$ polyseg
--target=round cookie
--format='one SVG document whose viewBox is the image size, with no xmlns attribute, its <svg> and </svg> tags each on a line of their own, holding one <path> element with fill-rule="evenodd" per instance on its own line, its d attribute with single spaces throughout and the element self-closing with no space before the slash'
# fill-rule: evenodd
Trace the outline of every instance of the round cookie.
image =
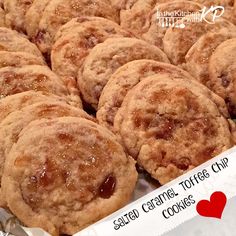
<svg viewBox="0 0 236 236">
<path fill-rule="evenodd" d="M 25 52 L 30 53 L 39 57 L 42 57 L 42 55 L 40 51 L 38 50 L 37 46 L 30 42 L 24 35 L 17 32 L 8 28 L 0 27 L 0 51 L 22 52 Z"/>
<path fill-rule="evenodd" d="M 167 73 L 174 77 L 187 78 L 191 80 L 193 79 L 190 74 L 179 68 L 175 66 L 165 63 L 159 62 L 152 60 L 137 60 L 129 62 L 117 69 L 115 73 L 111 76 L 108 82 L 104 88 L 101 94 L 99 101 L 97 114 L 97 118 L 100 124 L 110 129 L 113 129 L 114 118 L 124 99 L 129 90 L 130 90 L 135 86 L 141 81 L 146 78 L 152 75 L 159 74 Z"/>
<path fill-rule="evenodd" d="M 107 0 L 66 0 L 68 1 L 62 0 L 51 0 L 45 9 L 42 15 L 41 19 L 39 23 L 39 27 L 36 35 L 33 37 L 35 42 L 43 53 L 49 53 L 53 42 L 53 39 L 57 31 L 62 25 L 66 23 L 70 20 L 75 17 L 82 16 L 99 16 L 113 20 L 118 22 L 118 11 L 110 6 Z"/>
<path fill-rule="evenodd" d="M 214 33 L 222 31 L 227 32 L 236 32 L 236 27 L 230 22 L 220 17 L 214 24 L 210 24 L 204 21 L 200 22 L 188 22 L 184 23 L 185 27 L 184 29 L 180 28 L 170 28 L 167 30 L 163 39 L 164 50 L 168 57 L 169 57 L 173 64 L 178 65 L 185 63 L 185 57 L 189 50 L 202 35 L 208 32 L 214 32 Z M 190 19 L 192 17 L 187 17 Z"/>
<path fill-rule="evenodd" d="M 82 67 L 78 74 L 78 84 L 81 92 L 85 101 L 90 104 L 96 109 L 97 107 L 99 98 L 104 87 L 109 80 L 111 75 L 120 67 L 128 62 L 135 60 L 142 59 L 151 59 L 164 62 L 169 62 L 166 56 L 160 49 L 141 40 L 132 38 L 113 38 L 107 40 L 103 43 L 99 44 L 92 49 L 90 53 L 86 58 Z"/>
<path fill-rule="evenodd" d="M 162 20 L 158 19 L 157 18 L 157 11 L 159 15 L 160 14 L 164 14 L 166 12 L 172 13 L 176 11 L 187 12 L 197 12 L 203 8 L 200 4 L 189 1 L 185 1 L 180 0 L 182 1 L 173 1 L 156 5 L 147 21 L 147 27 L 146 32 L 142 33 L 142 38 L 148 42 L 161 48 L 163 48 L 163 38 L 165 35 L 166 31 L 168 28 L 162 26 Z"/>
<path fill-rule="evenodd" d="M 123 1 L 123 8 L 120 12 L 120 19 L 122 28 L 132 31 L 136 36 L 140 36 L 147 30 L 148 24 L 148 18 L 156 4 L 159 3 L 168 2 L 165 0 L 136 0 L 132 1 L 126 1 L 125 5 Z"/>
<path fill-rule="evenodd" d="M 74 94 L 70 94 L 67 88 L 61 79 L 46 66 L 32 65 L 28 65 L 20 68 L 14 67 L 5 67 L 0 69 L 0 96 L 3 97 L 31 90 L 36 91 L 41 91 L 51 93 L 66 98 L 76 105 L 80 107 L 82 106 L 81 101 L 79 97 L 75 97 Z"/>
<path fill-rule="evenodd" d="M 10 151 L 14 143 L 16 143 L 18 140 L 20 132 L 32 121 L 44 118 L 50 119 L 60 117 L 72 116 L 73 117 L 79 117 L 87 119 L 94 121 L 94 118 L 90 117 L 87 113 L 80 109 L 78 109 L 63 102 L 50 100 L 46 101 L 37 103 L 34 104 L 13 112 L 8 115 L 1 123 L 0 128 L 0 185 L 2 176 L 4 163 L 6 158 Z"/>
<path fill-rule="evenodd" d="M 0 51 L 0 68 L 5 67 L 11 66 L 14 67 L 21 67 L 27 65 L 46 65 L 45 61 L 42 58 L 26 52 L 14 52 L 4 51 Z"/>
<path fill-rule="evenodd" d="M 27 34 L 32 41 L 33 41 L 34 36 L 36 35 L 39 27 L 39 23 L 42 17 L 44 11 L 47 6 L 50 2 L 52 0 L 34 0 L 33 3 L 26 13 L 25 16 L 25 26 Z"/>
<path fill-rule="evenodd" d="M 115 118 L 115 130 L 120 136 L 125 147 L 143 168 L 162 184 L 166 183 L 233 146 L 233 141 L 228 122 L 220 113 L 216 104 L 199 90 L 192 87 L 192 85 L 182 80 L 174 80 L 170 76 L 157 75 L 144 79 L 128 93 Z"/>
<path fill-rule="evenodd" d="M 10 209 L 26 226 L 42 228 L 54 236 L 61 234 L 66 234 L 71 235 L 115 211 L 125 205 L 129 201 L 134 189 L 137 178 L 137 174 L 134 161 L 126 155 L 122 147 L 117 141 L 115 136 L 106 129 L 100 126 L 95 123 L 82 118 L 67 117 L 48 120 L 41 120 L 32 122 L 21 132 L 18 140 L 12 149 L 6 161 L 5 166 L 2 184 L 4 196 L 7 196 L 7 202 Z"/>
<path fill-rule="evenodd" d="M 3 0 L 4 7 L 6 14 L 6 25 L 10 28 L 14 29 L 20 32 L 24 32 L 25 30 L 25 14 L 32 4 L 34 0 Z"/>
<path fill-rule="evenodd" d="M 81 66 L 84 59 L 89 53 L 92 48 L 97 44 L 103 42 L 108 38 L 116 37 L 120 37 L 124 36 L 127 37 L 131 36 L 131 34 L 122 29 L 119 25 L 111 21 L 104 18 L 96 17 L 81 17 L 79 18 L 75 18 L 60 28 L 56 36 L 57 40 L 53 46 L 51 54 L 52 70 L 60 76 L 64 81 L 72 80 L 76 81 L 78 70 Z"/>
<path fill-rule="evenodd" d="M 234 39 L 229 39 L 221 43 L 216 49 L 213 53 L 209 61 L 209 87 L 216 93 L 224 99 L 228 107 L 230 115 L 234 118 L 236 117 L 236 62 L 235 58 L 236 46 L 236 38 L 232 38 Z"/>
<path fill-rule="evenodd" d="M 201 37 L 199 39 L 190 49 L 187 54 L 185 58 L 186 62 L 185 67 L 189 72 L 191 74 L 198 80 L 202 83 L 208 86 L 209 86 L 208 81 L 209 83 L 209 69 L 208 71 L 209 60 L 212 54 L 219 44 L 220 44 L 224 41 L 231 38 L 236 37 L 236 32 L 228 32 L 216 33 L 210 32 L 205 34 Z"/>
<path fill-rule="evenodd" d="M 15 111 L 19 110 L 27 106 L 37 103 L 45 101 L 49 101 L 53 100 L 54 101 L 58 101 L 66 103 L 68 102 L 65 98 L 61 97 L 59 97 L 50 93 L 43 92 L 27 91 L 28 92 L 24 92 L 13 95 L 0 99 L 0 123 L 11 113 Z"/>
<path fill-rule="evenodd" d="M 183 79 L 187 83 L 197 90 L 201 91 L 206 96 L 210 98 L 218 107 L 220 111 L 225 117 L 229 117 L 224 101 L 217 96 L 212 92 L 204 86 L 199 83 L 189 74 L 185 71 L 175 66 L 168 64 L 160 62 L 149 60 L 137 60 L 128 63 L 121 67 L 113 74 L 108 82 L 104 88 L 99 100 L 98 109 L 96 116 L 100 124 L 112 130 L 113 130 L 114 118 L 118 110 L 121 106 L 124 99 L 128 92 L 136 86 L 139 82 L 148 77 L 155 74 L 164 76 L 166 75 L 171 76 L 172 79 Z M 161 78 L 160 76 L 156 78 Z"/>
</svg>

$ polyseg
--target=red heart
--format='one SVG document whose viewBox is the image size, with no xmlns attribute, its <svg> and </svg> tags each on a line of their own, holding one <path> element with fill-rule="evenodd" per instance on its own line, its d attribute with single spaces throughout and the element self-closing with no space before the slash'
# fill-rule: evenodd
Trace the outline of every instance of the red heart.
<svg viewBox="0 0 236 236">
<path fill-rule="evenodd" d="M 203 200 L 199 201 L 196 207 L 198 214 L 205 217 L 212 217 L 216 218 L 221 219 L 223 211 L 225 207 L 227 200 L 227 199 L 224 193 L 222 192 L 215 192 L 211 195 L 210 200 L 211 201 L 205 200 Z"/>
</svg>

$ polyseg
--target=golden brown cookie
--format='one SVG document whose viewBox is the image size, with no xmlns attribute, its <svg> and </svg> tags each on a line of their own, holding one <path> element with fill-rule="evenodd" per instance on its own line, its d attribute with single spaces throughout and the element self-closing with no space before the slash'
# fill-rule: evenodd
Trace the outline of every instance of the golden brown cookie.
<svg viewBox="0 0 236 236">
<path fill-rule="evenodd" d="M 30 123 L 20 134 L 17 142 L 12 149 L 6 161 L 2 184 L 4 193 L 7 198 L 7 202 L 10 209 L 26 226 L 42 228 L 54 236 L 61 234 L 66 234 L 71 235 L 122 207 L 128 202 L 133 192 L 137 178 L 137 175 L 134 161 L 126 155 L 122 147 L 117 141 L 115 136 L 106 129 L 100 126 L 95 123 L 82 118 L 67 117 L 48 120 L 44 119 Z"/>
<path fill-rule="evenodd" d="M 83 66 L 79 72 L 78 77 L 78 84 L 81 92 L 85 101 L 90 104 L 96 109 L 97 107 L 99 98 L 104 87 L 109 80 L 111 76 L 118 68 L 127 63 L 134 60 L 143 59 L 151 59 L 164 62 L 169 62 L 165 54 L 158 48 L 154 46 L 149 44 L 142 40 L 131 38 L 113 38 L 107 40 L 103 43 L 99 44 L 92 49 L 90 53 L 86 58 L 84 62 Z"/>
<path fill-rule="evenodd" d="M 128 63 L 121 67 L 113 74 L 108 82 L 104 88 L 99 101 L 98 107 L 97 118 L 100 124 L 112 130 L 113 130 L 114 118 L 118 110 L 121 106 L 124 99 L 128 92 L 136 86 L 139 82 L 148 77 L 155 74 L 164 76 L 166 75 L 171 76 L 172 79 L 179 79 L 183 80 L 197 90 L 201 91 L 206 96 L 210 98 L 218 107 L 220 111 L 225 117 L 229 117 L 224 101 L 217 96 L 215 94 L 199 83 L 188 73 L 178 67 L 168 64 L 160 62 L 149 60 L 137 60 Z M 159 76 L 158 79 L 163 77 Z"/>
<path fill-rule="evenodd" d="M 0 96 L 3 97 L 31 90 L 35 91 L 39 91 L 51 93 L 59 96 L 64 97 L 71 101 L 73 103 L 75 102 L 77 106 L 81 107 L 82 106 L 80 98 L 75 96 L 69 92 L 67 88 L 61 79 L 46 66 L 32 65 L 28 65 L 20 68 L 14 67 L 5 67 L 0 69 Z"/>
<path fill-rule="evenodd" d="M 44 118 L 50 119 L 60 117 L 72 116 L 73 117 L 79 117 L 87 119 L 94 121 L 94 119 L 81 109 L 78 109 L 63 102 L 50 100 L 50 98 L 43 102 L 36 103 L 34 104 L 13 112 L 8 115 L 0 124 L 0 182 L 2 177 L 3 171 L 4 162 L 12 147 L 18 140 L 20 132 L 32 121 Z M 1 186 L 1 181 L 0 184 Z"/>
<path fill-rule="evenodd" d="M 42 17 L 44 10 L 51 0 L 34 0 L 27 12 L 26 11 L 25 18 L 25 27 L 27 34 L 32 41 L 33 39 L 33 38 L 37 33 L 39 27 L 39 23 Z"/>
<path fill-rule="evenodd" d="M 234 118 L 236 117 L 236 62 L 235 58 L 236 50 L 236 38 L 232 38 L 234 39 L 229 39 L 220 44 L 213 53 L 209 61 L 209 87 L 216 93 L 224 99 L 228 107 L 230 115 Z"/>
<path fill-rule="evenodd" d="M 14 29 L 18 31 L 23 32 L 25 31 L 25 14 L 32 4 L 34 0 L 3 0 L 4 10 L 5 8 L 6 14 L 6 25 L 10 28 Z"/>
<path fill-rule="evenodd" d="M 99 101 L 97 114 L 97 118 L 100 124 L 112 130 L 113 130 L 114 118 L 124 99 L 129 90 L 130 90 L 135 86 L 141 81 L 146 78 L 152 75 L 159 74 L 169 74 L 174 77 L 188 79 L 193 80 L 192 76 L 186 72 L 178 67 L 165 63 L 159 62 L 152 60 L 146 60 L 138 60 L 132 61 L 120 67 L 110 78 L 108 82 L 104 88 L 101 94 Z"/>
<path fill-rule="evenodd" d="M 27 106 L 37 103 L 45 101 L 49 101 L 53 100 L 54 101 L 58 101 L 66 103 L 68 103 L 68 102 L 65 98 L 54 95 L 50 93 L 43 92 L 27 91 L 28 92 L 24 92 L 9 96 L 0 99 L 0 123 L 11 113 L 15 111 L 19 110 Z"/>
<path fill-rule="evenodd" d="M 33 40 L 38 46 L 43 53 L 49 53 L 53 42 L 53 39 L 57 31 L 62 25 L 66 23 L 70 20 L 75 17 L 82 16 L 98 16 L 110 19 L 118 22 L 118 11 L 111 7 L 108 0 L 72 0 L 67 1 L 63 0 L 51 0 L 47 5 L 44 11 L 40 20 L 38 29 L 37 34 L 33 36 Z"/>
<path fill-rule="evenodd" d="M 183 80 L 174 80 L 171 76 L 155 75 L 144 80 L 128 92 L 115 118 L 115 130 L 120 134 L 121 139 L 129 153 L 135 158 L 140 165 L 162 184 L 164 184 L 226 150 L 233 146 L 233 142 L 228 123 L 224 116 L 221 115 L 216 104 L 199 90 L 195 89 L 191 84 L 187 83 Z"/>
<path fill-rule="evenodd" d="M 46 65 L 45 61 L 42 58 L 26 52 L 14 52 L 4 51 L 0 51 L 0 68 L 5 67 L 11 66 L 14 67 L 21 67 L 27 65 Z"/>
<path fill-rule="evenodd" d="M 199 39 L 190 49 L 185 57 L 186 63 L 185 67 L 194 77 L 202 83 L 208 86 L 209 86 L 208 81 L 209 83 L 209 69 L 208 71 L 209 60 L 212 54 L 219 44 L 220 44 L 224 41 L 231 38 L 236 37 L 236 32 L 234 33 L 228 32 L 216 33 L 212 33 L 210 32 L 205 34 L 201 37 Z"/>
<path fill-rule="evenodd" d="M 24 35 L 17 32 L 8 28 L 0 27 L 0 51 L 22 52 L 25 52 L 30 53 L 39 57 L 42 57 L 42 55 L 40 51 L 38 50 L 37 46 L 30 42 Z"/>
<path fill-rule="evenodd" d="M 202 22 L 185 22 L 185 29 L 179 28 L 169 28 L 166 33 L 163 39 L 164 50 L 174 65 L 180 65 L 185 63 L 185 57 L 189 50 L 200 37 L 204 34 L 208 32 L 212 32 L 214 33 L 222 31 L 226 32 L 236 32 L 236 28 L 235 25 L 228 21 L 223 19 L 224 18 L 219 18 L 214 24 L 210 24 L 204 21 Z M 191 19 L 191 17 L 188 18 Z"/>
<path fill-rule="evenodd" d="M 140 36 L 147 30 L 148 24 L 148 18 L 156 4 L 159 4 L 164 2 L 168 2 L 168 0 L 136 0 L 132 1 L 123 1 L 122 8 L 120 15 L 121 26 L 125 29 L 129 30 L 135 34 L 136 36 Z M 116 5 L 118 4 L 116 1 Z"/>
<path fill-rule="evenodd" d="M 121 37 L 123 36 L 128 37 L 132 35 L 123 29 L 116 23 L 101 17 L 81 17 L 79 18 L 75 18 L 60 28 L 56 36 L 56 41 L 52 49 L 51 58 L 52 66 L 52 70 L 56 73 L 65 81 L 71 80 L 76 81 L 78 70 L 81 66 L 84 59 L 89 53 L 92 48 L 97 44 L 103 42 L 108 38 L 117 37 Z"/>
</svg>

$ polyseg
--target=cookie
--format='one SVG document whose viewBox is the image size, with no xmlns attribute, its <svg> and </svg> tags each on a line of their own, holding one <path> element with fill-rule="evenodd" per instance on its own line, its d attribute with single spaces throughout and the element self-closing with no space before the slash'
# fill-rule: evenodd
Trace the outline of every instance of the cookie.
<svg viewBox="0 0 236 236">
<path fill-rule="evenodd" d="M 70 117 L 64 117 L 48 120 L 44 119 L 30 123 L 20 134 L 17 142 L 12 149 L 6 160 L 2 184 L 4 195 L 7 196 L 7 202 L 10 209 L 26 226 L 42 228 L 54 236 L 61 234 L 66 234 L 71 235 L 111 213 L 128 203 L 133 192 L 137 178 L 137 175 L 134 161 L 126 155 L 122 147 L 117 141 L 115 136 L 106 129 L 100 126 L 95 123 L 82 118 Z"/>
<path fill-rule="evenodd" d="M 216 103 L 220 111 L 225 117 L 229 117 L 227 110 L 223 101 L 217 96 L 209 90 L 204 86 L 197 82 L 190 74 L 183 70 L 178 67 L 168 64 L 160 62 L 149 60 L 137 60 L 128 63 L 121 67 L 113 74 L 108 82 L 104 88 L 99 101 L 97 114 L 97 118 L 100 124 L 112 130 L 113 130 L 114 118 L 117 112 L 121 106 L 124 99 L 128 92 L 136 86 L 139 82 L 148 77 L 155 74 L 164 76 L 167 75 L 171 76 L 174 79 L 184 79 L 185 83 L 191 84 L 192 87 L 202 92 L 206 96 Z M 157 78 L 161 78 L 160 76 Z"/>
<path fill-rule="evenodd" d="M 197 12 L 203 8 L 200 4 L 189 1 L 172 1 L 166 3 L 158 4 L 156 5 L 147 21 L 147 25 L 148 25 L 146 30 L 147 31 L 142 34 L 142 38 L 148 42 L 161 48 L 163 48 L 163 38 L 165 35 L 166 31 L 168 28 L 167 27 L 163 27 L 162 22 L 162 18 L 156 15 L 158 14 L 163 14 L 166 12 L 170 13 L 177 12 L 188 12 L 193 13 Z M 179 19 L 183 18 L 180 15 Z"/>
<path fill-rule="evenodd" d="M 199 39 L 190 49 L 185 57 L 186 63 L 185 67 L 189 72 L 191 74 L 198 80 L 202 83 L 208 86 L 209 86 L 208 81 L 209 83 L 209 69 L 208 71 L 209 60 L 216 47 L 224 41 L 230 38 L 235 37 L 236 37 L 236 33 L 225 32 L 221 33 L 212 33 L 210 32 L 205 34 L 201 37 Z"/>
<path fill-rule="evenodd" d="M 114 124 L 116 132 L 120 135 L 121 139 L 129 153 L 137 160 L 138 164 L 148 172 L 162 184 L 164 184 L 226 150 L 233 146 L 233 142 L 229 127 L 228 121 L 220 113 L 216 104 L 199 90 L 195 89 L 189 84 L 182 80 L 176 80 L 171 78 L 171 76 L 155 75 L 144 80 L 128 92 L 121 107 L 116 115 Z"/>
<path fill-rule="evenodd" d="M 32 121 L 44 118 L 50 119 L 60 117 L 72 116 L 73 117 L 79 117 L 87 119 L 94 121 L 94 119 L 87 114 L 87 113 L 80 109 L 78 109 L 63 102 L 56 101 L 50 100 L 34 104 L 26 107 L 20 110 L 15 111 L 11 113 L 1 122 L 0 131 L 0 181 L 2 176 L 4 163 L 7 156 L 12 148 L 13 144 L 17 142 L 20 132 Z"/>
<path fill-rule="evenodd" d="M 132 31 L 136 36 L 140 36 L 147 30 L 148 24 L 148 18 L 156 4 L 166 2 L 165 0 L 136 0 L 134 1 L 127 1 L 125 2 L 130 2 L 130 4 L 125 4 L 123 1 L 123 6 L 120 12 L 120 23 L 122 27 L 123 28 Z"/>
<path fill-rule="evenodd" d="M 236 63 L 235 59 L 236 45 L 236 38 L 232 38 L 234 39 L 229 39 L 221 43 L 215 50 L 210 58 L 209 63 L 209 86 L 212 90 L 223 98 L 228 106 L 229 112 L 234 119 L 236 116 Z"/>
<path fill-rule="evenodd" d="M 104 18 L 96 17 L 81 17 L 79 18 L 75 18 L 60 28 L 56 36 L 57 40 L 53 46 L 51 55 L 52 69 L 57 74 L 66 81 L 71 80 L 76 81 L 78 70 L 81 66 L 84 59 L 89 53 L 90 50 L 97 44 L 103 42 L 108 38 L 125 36 L 128 37 L 132 35 L 123 29 L 116 23 L 111 21 Z"/>
<path fill-rule="evenodd" d="M 42 58 L 26 52 L 14 52 L 4 51 L 0 51 L 0 68 L 5 67 L 11 66 L 14 67 L 21 67 L 27 65 L 46 65 L 45 61 Z"/>
<path fill-rule="evenodd" d="M 46 66 L 32 65 L 28 65 L 20 68 L 14 67 L 5 67 L 0 69 L 0 96 L 3 97 L 31 90 L 35 91 L 39 91 L 51 93 L 59 96 L 64 97 L 71 101 L 73 103 L 74 96 L 70 94 L 62 80 Z M 78 97 L 79 102 L 76 100 L 78 106 L 81 107 L 81 102 Z"/>
<path fill-rule="evenodd" d="M 37 46 L 30 42 L 24 35 L 17 32 L 8 28 L 0 27 L 0 51 L 20 52 L 25 52 L 30 53 L 37 56 L 42 58 L 42 54 L 41 53 L 38 49 Z"/>
<path fill-rule="evenodd" d="M 107 0 L 71 0 L 67 1 L 63 0 L 51 0 L 45 9 L 43 13 L 39 23 L 39 27 L 37 33 L 33 38 L 33 40 L 38 46 L 43 53 L 49 53 L 53 42 L 53 39 L 57 31 L 62 25 L 66 23 L 70 20 L 75 17 L 82 16 L 99 16 L 113 20 L 119 22 L 118 15 L 118 11 L 110 6 Z"/>
<path fill-rule="evenodd" d="M 27 91 L 28 92 L 24 92 L 13 95 L 0 99 L 0 123 L 11 113 L 15 111 L 19 110 L 27 106 L 37 103 L 45 101 L 50 101 L 50 100 L 63 102 L 66 103 L 68 102 L 65 98 L 61 97 L 59 97 L 50 93 L 43 92 Z"/>
<path fill-rule="evenodd" d="M 114 38 L 106 40 L 104 43 L 99 44 L 92 49 L 90 53 L 86 58 L 82 67 L 78 74 L 78 84 L 81 92 L 85 101 L 90 104 L 96 109 L 97 107 L 99 98 L 104 87 L 109 80 L 111 76 L 118 68 L 127 63 L 134 60 L 143 59 L 151 59 L 164 62 L 169 62 L 166 56 L 160 49 L 141 40 L 132 38 Z"/>
<path fill-rule="evenodd" d="M 25 18 L 25 27 L 27 34 L 29 37 L 29 38 L 33 40 L 33 38 L 37 33 L 39 27 L 39 23 L 42 17 L 44 10 L 51 0 L 34 0 L 27 12 L 26 11 Z"/>
<path fill-rule="evenodd" d="M 169 28 L 166 33 L 163 39 L 164 50 L 165 52 L 171 60 L 173 64 L 178 65 L 185 63 L 185 57 L 189 50 L 200 37 L 204 34 L 208 32 L 213 32 L 215 33 L 221 31 L 230 32 L 236 32 L 236 27 L 230 22 L 220 17 L 214 24 L 210 24 L 204 21 L 200 22 L 185 22 L 185 29 L 179 28 Z M 194 18 L 192 17 L 188 17 L 189 20 Z"/>
<path fill-rule="evenodd" d="M 25 14 L 32 4 L 34 0 L 5 0 L 3 1 L 4 5 L 4 8 L 6 12 L 6 25 L 10 28 L 14 29 L 18 31 L 23 32 L 25 31 L 24 18 L 25 20 Z"/>
<path fill-rule="evenodd" d="M 99 101 L 97 114 L 97 118 L 100 124 L 110 129 L 113 129 L 114 118 L 124 99 L 127 93 L 142 80 L 152 75 L 159 74 L 167 73 L 175 77 L 193 79 L 190 74 L 179 68 L 175 66 L 165 63 L 159 62 L 152 60 L 146 60 L 138 60 L 132 61 L 120 67 L 110 78 L 108 82 L 104 88 L 101 94 Z"/>
</svg>

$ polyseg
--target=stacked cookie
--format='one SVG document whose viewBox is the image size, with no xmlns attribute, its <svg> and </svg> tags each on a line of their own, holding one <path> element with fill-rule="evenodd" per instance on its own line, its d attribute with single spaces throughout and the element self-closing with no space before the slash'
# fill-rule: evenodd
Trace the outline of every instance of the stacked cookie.
<svg viewBox="0 0 236 236">
<path fill-rule="evenodd" d="M 172 1 L 154 0 L 29 0 L 2 0 L 0 4 L 0 130 L 0 177 L 1 181 L 0 202 L 1 206 L 9 208 L 26 226 L 43 228 L 52 235 L 67 234 L 71 235 L 120 208 L 129 201 L 134 190 L 137 177 L 136 164 L 161 184 L 165 184 L 235 145 L 235 125 L 232 120 L 236 114 L 236 84 L 235 79 L 236 73 L 235 56 L 236 48 L 235 3 L 229 0 L 222 1 L 200 0 L 193 1 L 183 0 Z M 213 4 L 225 6 L 225 14 L 212 25 L 205 21 L 195 22 L 192 15 L 184 16 L 170 28 L 164 27 L 157 19 L 156 13 L 168 11 L 195 12 Z M 209 15 L 205 18 L 210 20 L 213 15 Z M 174 27 L 183 24 L 185 28 Z"/>
</svg>

